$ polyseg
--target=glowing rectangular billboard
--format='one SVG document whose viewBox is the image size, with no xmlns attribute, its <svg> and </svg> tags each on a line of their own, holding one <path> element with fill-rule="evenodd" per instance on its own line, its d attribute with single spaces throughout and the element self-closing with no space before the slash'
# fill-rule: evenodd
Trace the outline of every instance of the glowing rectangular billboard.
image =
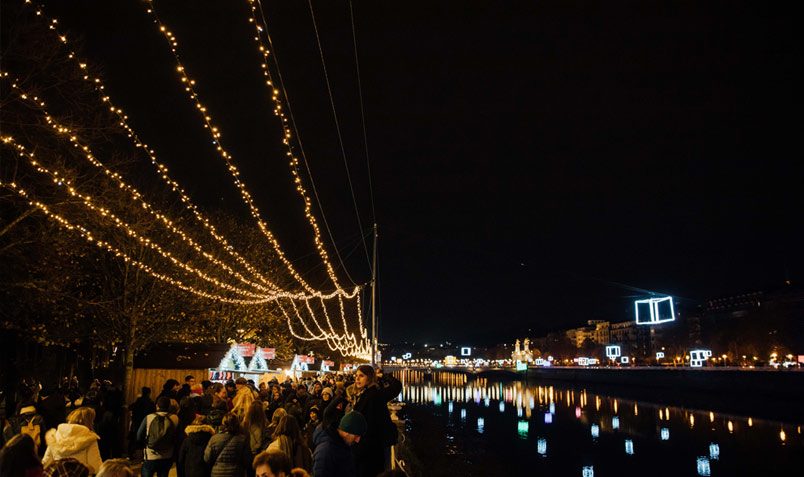
<svg viewBox="0 0 804 477">
<path fill-rule="evenodd" d="M 636 325 L 650 325 L 659 324 L 675 320 L 675 315 L 672 297 L 669 296 L 660 298 L 652 298 L 641 300 L 635 300 Z"/>
</svg>

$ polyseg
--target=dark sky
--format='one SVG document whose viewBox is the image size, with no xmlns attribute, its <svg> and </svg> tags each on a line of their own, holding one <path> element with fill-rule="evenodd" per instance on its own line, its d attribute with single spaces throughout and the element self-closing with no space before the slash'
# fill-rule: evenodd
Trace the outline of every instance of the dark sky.
<svg viewBox="0 0 804 477">
<path fill-rule="evenodd" d="M 582 324 L 587 319 L 629 320 L 636 291 L 615 284 L 679 296 L 689 306 L 702 299 L 801 281 L 804 235 L 801 151 L 802 40 L 794 12 L 766 2 L 632 1 L 604 2 L 539 1 L 472 2 L 435 0 L 398 2 L 353 1 L 376 215 L 379 226 L 380 313 L 383 342 L 441 340 L 476 344 Z M 154 4 L 178 39 L 180 52 L 262 212 L 293 258 L 310 254 L 312 243 L 280 144 L 281 132 L 262 82 L 245 0 L 162 0 Z M 110 95 L 130 114 L 134 126 L 200 203 L 246 216 L 232 185 L 176 80 L 175 65 L 141 2 L 47 2 L 48 12 L 60 17 L 70 37 L 82 37 L 89 60 L 102 65 Z M 268 27 L 327 218 L 354 280 L 365 283 L 370 276 L 346 176 L 307 1 L 266 2 Z M 313 1 L 364 233 L 372 221 L 348 1 Z"/>
</svg>

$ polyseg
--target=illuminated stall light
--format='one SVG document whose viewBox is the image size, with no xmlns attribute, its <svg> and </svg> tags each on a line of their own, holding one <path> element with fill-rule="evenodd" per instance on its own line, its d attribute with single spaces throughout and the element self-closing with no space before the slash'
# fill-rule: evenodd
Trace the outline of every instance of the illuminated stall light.
<svg viewBox="0 0 804 477">
<path fill-rule="evenodd" d="M 710 443 L 709 448 L 709 458 L 712 460 L 719 460 L 720 451 L 719 444 L 715 443 Z"/>
<path fill-rule="evenodd" d="M 600 433 L 600 430 L 599 425 L 595 424 L 594 423 L 591 427 L 591 436 L 594 438 L 598 438 Z"/>
<path fill-rule="evenodd" d="M 699 476 L 708 477 L 711 475 L 710 464 L 709 459 L 704 456 L 699 456 L 696 463 L 697 465 L 697 472 Z"/>
<path fill-rule="evenodd" d="M 582 477 L 594 477 L 594 473 L 593 466 L 584 466 L 582 469 Z"/>
<path fill-rule="evenodd" d="M 517 425 L 517 429 L 519 437 L 526 439 L 527 439 L 529 431 L 529 422 L 525 420 L 519 420 Z"/>
<path fill-rule="evenodd" d="M 634 455 L 634 450 L 633 441 L 629 439 L 630 440 L 625 440 L 625 450 L 626 454 L 630 455 Z"/>
<path fill-rule="evenodd" d="M 665 441 L 669 440 L 670 433 L 668 428 L 661 428 L 660 433 L 661 436 L 661 440 Z"/>
<path fill-rule="evenodd" d="M 669 296 L 660 298 L 651 298 L 643 300 L 635 300 L 636 325 L 653 325 L 673 321 L 675 320 L 675 315 L 672 297 Z M 641 317 L 639 311 L 642 310 Z"/>
<path fill-rule="evenodd" d="M 612 416 L 612 428 L 615 429 L 619 429 L 620 425 L 620 421 L 618 416 L 614 416 L 613 418 Z"/>
<path fill-rule="evenodd" d="M 546 456 L 547 450 L 547 443 L 546 439 L 542 438 L 539 438 L 537 442 L 537 452 L 542 456 Z"/>
</svg>

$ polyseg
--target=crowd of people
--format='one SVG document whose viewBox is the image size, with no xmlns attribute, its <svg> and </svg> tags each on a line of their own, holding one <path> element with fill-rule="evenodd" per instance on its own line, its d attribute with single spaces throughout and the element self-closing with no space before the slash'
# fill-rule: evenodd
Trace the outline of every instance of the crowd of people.
<svg viewBox="0 0 804 477">
<path fill-rule="evenodd" d="M 182 383 L 175 379 L 168 379 L 154 400 L 151 396 L 151 389 L 143 386 L 141 394 L 128 408 L 130 419 L 126 420 L 121 390 L 108 382 L 94 381 L 83 394 L 76 380 L 66 381 L 54 389 L 44 389 L 36 384 L 26 383 L 18 394 L 19 403 L 3 424 L 0 475 L 28 477 L 49 476 L 81 476 L 130 477 L 140 472 L 143 477 L 167 477 L 174 466 L 178 477 L 368 477 L 399 475 L 390 469 L 390 449 L 397 441 L 397 428 L 390 418 L 386 404 L 398 396 L 403 386 L 398 380 L 364 364 L 352 375 L 329 375 L 317 378 L 273 380 L 257 384 L 242 377 L 225 382 L 196 381 L 195 376 L 186 376 Z M 122 422 L 130 422 L 127 432 L 121 432 Z"/>
</svg>

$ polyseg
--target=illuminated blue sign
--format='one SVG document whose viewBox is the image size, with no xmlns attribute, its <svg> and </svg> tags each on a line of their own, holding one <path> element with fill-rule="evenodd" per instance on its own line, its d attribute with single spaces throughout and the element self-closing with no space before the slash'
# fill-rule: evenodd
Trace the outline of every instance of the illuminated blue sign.
<svg viewBox="0 0 804 477">
<path fill-rule="evenodd" d="M 462 347 L 461 350 L 461 356 L 471 356 L 471 348 L 469 347 Z"/>
<path fill-rule="evenodd" d="M 659 359 L 663 359 L 665 356 L 664 352 L 657 352 L 656 355 L 657 360 Z"/>
<path fill-rule="evenodd" d="M 582 477 L 594 477 L 594 473 L 593 466 L 584 466 L 582 469 Z"/>
<path fill-rule="evenodd" d="M 670 436 L 669 429 L 667 428 L 661 428 L 660 432 L 661 440 L 665 441 L 669 440 L 669 434 Z"/>
<path fill-rule="evenodd" d="M 711 460 L 718 460 L 719 458 L 719 445 L 715 443 L 710 443 L 709 449 L 710 457 Z"/>
<path fill-rule="evenodd" d="M 412 354 L 410 353 L 406 353 L 402 355 L 402 359 L 410 359 L 412 356 Z"/>
<path fill-rule="evenodd" d="M 605 353 L 608 358 L 613 360 L 620 356 L 621 356 L 621 347 L 618 345 L 608 345 L 605 349 Z"/>
<path fill-rule="evenodd" d="M 634 455 L 633 441 L 631 440 L 625 440 L 625 450 L 626 454 L 630 455 Z"/>
<path fill-rule="evenodd" d="M 660 298 L 651 298 L 643 300 L 635 300 L 636 325 L 651 325 L 663 323 L 675 320 L 675 315 L 672 297 L 667 296 Z M 640 309 L 643 312 L 640 314 Z"/>
<path fill-rule="evenodd" d="M 523 438 L 527 439 L 529 431 L 529 422 L 525 420 L 522 420 L 518 421 L 518 435 Z"/>
<path fill-rule="evenodd" d="M 479 433 L 483 433 L 484 431 L 484 418 L 480 417 L 477 420 L 477 429 Z"/>
<path fill-rule="evenodd" d="M 612 419 L 612 428 L 615 429 L 619 429 L 620 425 L 619 417 L 618 416 L 614 416 Z"/>
<path fill-rule="evenodd" d="M 709 458 L 705 457 L 697 457 L 697 469 L 698 475 L 705 477 L 709 477 L 711 474 Z"/>
<path fill-rule="evenodd" d="M 600 429 L 598 425 L 594 424 L 591 427 L 591 436 L 594 438 L 598 438 L 599 436 L 599 431 Z"/>
<path fill-rule="evenodd" d="M 548 424 L 552 423 L 553 417 L 554 416 L 550 413 L 545 413 L 544 420 L 546 424 Z"/>
<path fill-rule="evenodd" d="M 546 439 L 542 438 L 539 438 L 537 442 L 537 451 L 540 455 L 545 456 L 546 456 L 547 450 L 547 443 Z"/>
<path fill-rule="evenodd" d="M 516 366 L 516 371 L 526 371 L 528 368 L 528 366 L 526 362 L 523 362 L 517 361 Z"/>
<path fill-rule="evenodd" d="M 621 357 L 621 363 L 626 364 L 630 363 L 629 362 L 629 357 L 625 356 Z"/>
<path fill-rule="evenodd" d="M 702 367 L 704 362 L 710 357 L 712 356 L 712 350 L 699 349 L 697 350 L 690 350 L 690 367 Z"/>
</svg>

